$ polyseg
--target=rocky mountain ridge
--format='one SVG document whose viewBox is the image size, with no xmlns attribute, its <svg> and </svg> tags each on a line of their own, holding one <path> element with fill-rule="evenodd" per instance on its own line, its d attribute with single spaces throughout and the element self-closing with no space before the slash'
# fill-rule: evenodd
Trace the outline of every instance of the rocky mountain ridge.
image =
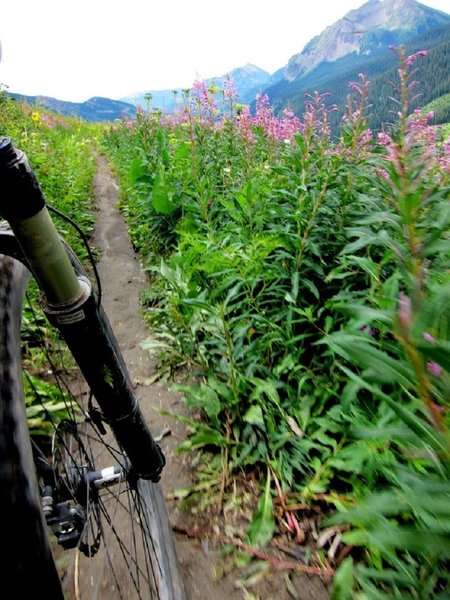
<svg viewBox="0 0 450 600">
<path fill-rule="evenodd" d="M 349 11 L 344 17 L 325 29 L 321 34 L 310 40 L 301 52 L 291 57 L 282 73 L 282 77 L 288 81 L 296 80 L 312 71 L 323 63 L 332 63 L 353 53 L 357 56 L 373 57 L 379 54 L 387 53 L 390 44 L 397 45 L 426 31 L 450 23 L 450 15 L 428 7 L 414 0 L 369 0 L 357 9 Z"/>
</svg>

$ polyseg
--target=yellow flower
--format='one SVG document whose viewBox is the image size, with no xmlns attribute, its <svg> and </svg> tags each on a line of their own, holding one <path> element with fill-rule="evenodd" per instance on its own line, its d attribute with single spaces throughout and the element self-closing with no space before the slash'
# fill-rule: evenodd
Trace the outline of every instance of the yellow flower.
<svg viewBox="0 0 450 600">
<path fill-rule="evenodd" d="M 33 111 L 31 117 L 32 121 L 37 124 L 40 124 L 41 118 L 40 113 L 37 111 Z"/>
</svg>

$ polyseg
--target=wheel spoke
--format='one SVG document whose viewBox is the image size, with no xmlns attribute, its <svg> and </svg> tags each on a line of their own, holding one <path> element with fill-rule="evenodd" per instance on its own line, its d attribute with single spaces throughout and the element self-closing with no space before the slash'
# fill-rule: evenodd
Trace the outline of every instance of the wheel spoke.
<svg viewBox="0 0 450 600">
<path fill-rule="evenodd" d="M 27 405 L 33 401 L 33 413 L 42 415 L 43 429 L 52 432 L 48 439 L 36 438 L 33 442 L 33 453 L 28 442 L 28 426 L 24 408 L 20 368 L 19 319 L 25 285 L 20 281 L 20 290 L 13 285 L 0 288 L 0 307 L 4 324 L 17 324 L 0 339 L 0 349 L 10 362 L 8 371 L 11 382 L 10 391 L 2 387 L 2 398 L 16 398 L 6 417 L 16 419 L 14 430 L 21 430 L 21 437 L 9 436 L 10 452 L 22 457 L 17 463 L 22 469 L 20 480 L 23 490 L 25 485 L 33 486 L 33 493 L 16 493 L 14 497 L 24 499 L 19 508 L 11 496 L 5 504 L 14 515 L 15 527 L 23 522 L 20 536 L 6 523 L 2 529 L 14 550 L 6 564 L 11 566 L 11 578 L 18 579 L 13 573 L 26 571 L 47 590 L 51 590 L 51 598 L 60 598 L 60 581 L 67 597 L 91 600 L 139 599 L 162 598 L 169 600 L 184 600 L 183 587 L 176 566 L 176 557 L 164 505 L 150 506 L 159 493 L 154 496 L 142 492 L 141 481 L 129 476 L 129 461 L 118 446 L 107 424 L 101 421 L 101 413 L 94 405 L 90 394 L 76 374 L 73 361 L 60 340 L 49 343 L 53 335 L 39 333 L 42 320 L 34 309 L 28 312 L 27 323 L 33 333 L 24 349 L 25 365 L 34 365 L 33 355 L 28 354 L 30 347 L 39 354 L 39 367 L 27 377 Z M 39 509 L 44 512 L 50 531 L 50 544 L 46 538 L 44 519 L 39 519 L 31 547 L 30 523 L 36 519 Z M 177 584 L 172 587 L 172 565 L 175 569 Z M 10 262 L 3 272 L 8 279 Z M 168 547 L 169 551 L 162 555 L 159 549 Z M 120 477 L 113 474 L 114 467 L 120 471 Z M 50 351 L 49 346 L 57 347 L 57 352 Z M 23 520 L 26 508 L 28 521 Z M 34 476 L 33 465 L 36 469 L 37 481 Z M 30 325 L 30 314 L 35 323 Z M 106 487 L 98 484 L 101 479 Z"/>
</svg>

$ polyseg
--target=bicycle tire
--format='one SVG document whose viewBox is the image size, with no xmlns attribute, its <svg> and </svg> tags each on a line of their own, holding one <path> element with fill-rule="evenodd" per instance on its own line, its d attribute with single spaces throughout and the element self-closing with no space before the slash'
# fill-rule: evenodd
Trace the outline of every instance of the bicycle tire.
<svg viewBox="0 0 450 600">
<path fill-rule="evenodd" d="M 0 526 L 7 551 L 5 561 L 1 561 L 2 583 L 6 587 L 10 584 L 17 597 L 26 596 L 30 588 L 39 585 L 42 591 L 34 593 L 35 597 L 94 599 L 108 598 L 184 600 L 185 595 L 174 543 L 160 486 L 149 481 L 139 480 L 132 484 L 125 480 L 113 489 L 109 487 L 94 494 L 86 489 L 85 524 L 76 548 L 64 551 L 64 557 L 50 535 L 43 514 L 41 473 L 35 471 L 36 454 L 30 441 L 23 391 L 20 340 L 20 327 L 23 299 L 29 274 L 26 268 L 15 259 L 0 255 L 0 507 Z M 73 473 L 100 470 L 111 464 L 111 458 L 125 465 L 127 460 L 119 448 L 113 448 L 113 436 L 99 431 L 99 424 L 84 418 L 86 406 L 77 409 L 71 405 L 72 397 L 68 406 L 69 417 L 56 424 L 50 456 L 45 457 L 46 464 L 51 466 L 53 478 L 64 482 L 64 494 L 79 503 L 80 486 L 75 486 Z M 87 400 L 89 393 L 77 394 L 77 402 Z M 106 452 L 109 458 L 106 464 L 101 461 Z M 43 455 L 39 454 L 38 459 L 43 464 Z"/>
</svg>

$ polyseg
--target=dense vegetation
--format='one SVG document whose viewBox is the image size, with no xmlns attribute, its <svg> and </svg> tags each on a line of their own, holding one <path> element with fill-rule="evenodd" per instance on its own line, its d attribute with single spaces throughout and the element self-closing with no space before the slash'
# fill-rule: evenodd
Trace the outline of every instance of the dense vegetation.
<svg viewBox="0 0 450 600">
<path fill-rule="evenodd" d="M 31 107 L 26 104 L 11 100 L 5 92 L 0 90 L 0 137 L 10 137 L 15 145 L 26 153 L 41 185 L 48 203 L 54 206 L 74 219 L 87 234 L 92 230 L 94 220 L 91 208 L 91 188 L 95 162 L 88 140 L 89 131 L 85 123 L 77 119 L 64 118 L 38 107 Z M 76 246 L 78 253 L 83 251 L 77 235 L 68 230 L 69 242 Z"/>
<path fill-rule="evenodd" d="M 41 185 L 48 203 L 73 218 L 88 236 L 94 221 L 92 207 L 91 187 L 95 164 L 87 138 L 87 128 L 79 121 L 60 117 L 38 108 L 33 108 L 12 100 L 4 93 L 0 92 L 0 136 L 10 137 L 17 148 L 25 151 Z M 33 308 L 31 302 L 24 306 L 24 350 L 23 359 L 27 372 L 24 383 L 30 430 L 37 435 L 44 435 L 50 430 L 49 415 L 54 419 L 64 418 L 66 411 L 60 390 L 48 381 L 48 354 L 58 347 L 57 335 L 47 326 L 42 313 Z M 86 259 L 86 250 L 76 231 L 64 221 L 55 216 L 61 232 L 81 257 Z M 35 301 L 38 295 L 36 286 L 30 285 L 28 296 Z"/>
<path fill-rule="evenodd" d="M 276 533 L 302 543 L 305 536 L 315 550 L 309 562 L 320 570 L 337 569 L 332 598 L 444 598 L 450 554 L 449 411 L 450 330 L 449 145 L 441 130 L 430 127 L 426 116 L 417 111 L 410 115 L 411 73 L 422 53 L 402 55 L 392 108 L 398 117 L 394 126 L 374 137 L 366 124 L 369 85 L 365 77 L 352 84 L 354 95 L 336 140 L 330 138 L 329 115 L 322 96 L 309 97 L 302 121 L 289 112 L 277 118 L 265 98 L 259 98 L 255 116 L 236 106 L 231 81 L 222 93 L 229 110 L 219 119 L 212 94 L 199 82 L 185 99 L 185 111 L 170 117 L 154 112 L 109 128 L 104 144 L 123 181 L 123 206 L 135 247 L 140 251 L 153 278 L 145 297 L 147 318 L 153 333 L 145 347 L 160 354 L 162 368 L 190 367 L 191 384 L 182 386 L 188 405 L 203 416 L 190 422 L 193 433 L 181 448 L 203 450 L 208 467 L 210 495 L 215 484 L 222 493 L 240 470 L 259 472 L 263 491 L 248 531 L 248 544 L 264 546 Z M 321 545 L 305 527 L 305 515 L 323 514 Z"/>
</svg>

